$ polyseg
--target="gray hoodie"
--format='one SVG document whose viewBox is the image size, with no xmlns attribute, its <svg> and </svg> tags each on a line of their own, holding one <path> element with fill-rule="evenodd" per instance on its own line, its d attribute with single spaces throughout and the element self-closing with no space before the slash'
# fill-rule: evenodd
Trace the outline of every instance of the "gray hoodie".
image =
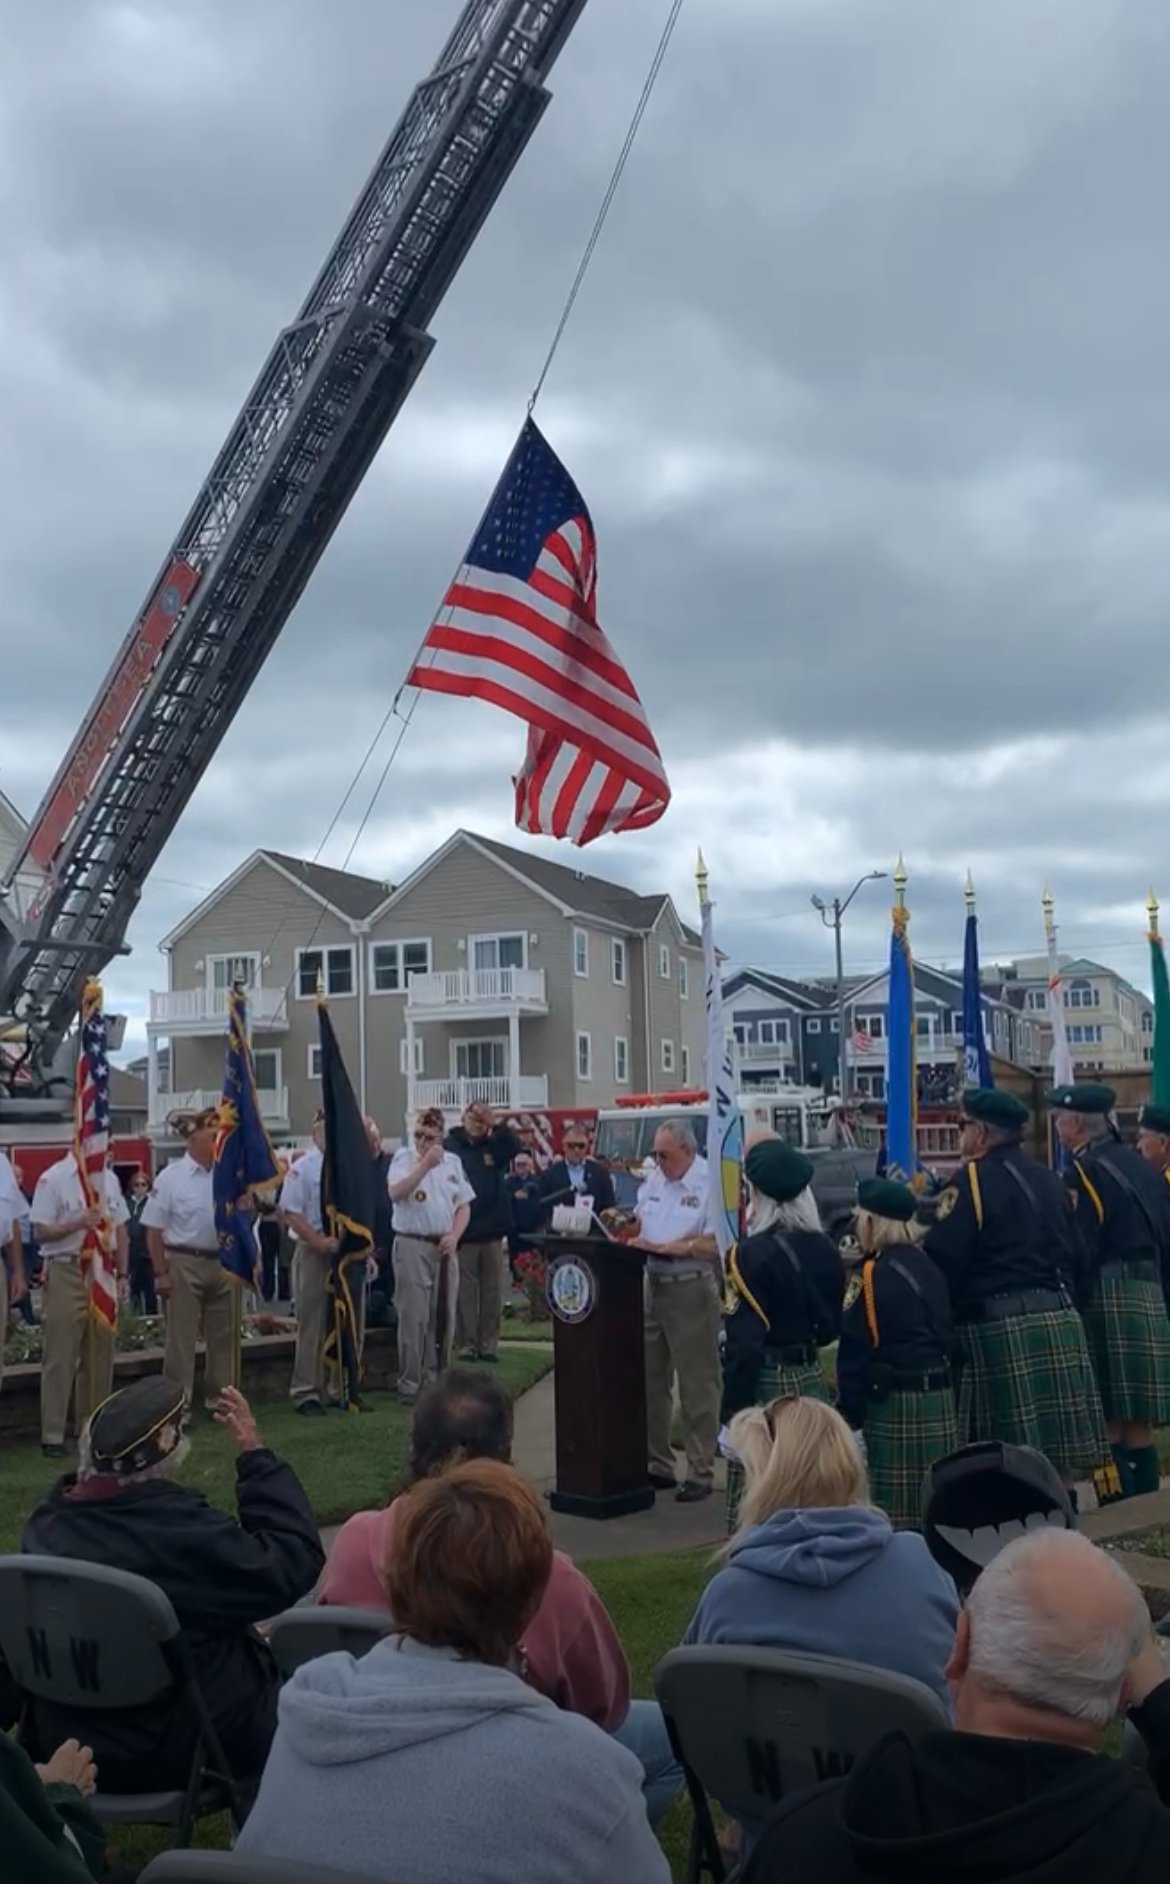
<svg viewBox="0 0 1170 1884">
<path fill-rule="evenodd" d="M 634 1756 L 582 1716 L 563 1712 L 509 1671 L 461 1660 L 451 1652 L 389 1638 L 359 1660 L 338 1652 L 302 1667 L 280 1693 L 278 1728 L 256 1802 L 237 1844 L 243 1854 L 321 1864 L 398 1884 L 667 1884 L 670 1867 L 648 1824 L 642 1791 L 642 1769 Z"/>
</svg>

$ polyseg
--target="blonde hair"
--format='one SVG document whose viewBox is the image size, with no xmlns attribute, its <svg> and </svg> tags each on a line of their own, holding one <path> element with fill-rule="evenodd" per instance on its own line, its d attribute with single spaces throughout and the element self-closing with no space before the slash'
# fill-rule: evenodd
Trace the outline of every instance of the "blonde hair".
<svg viewBox="0 0 1170 1884">
<path fill-rule="evenodd" d="M 898 1221 L 883 1217 L 859 1207 L 854 1212 L 854 1229 L 858 1247 L 864 1255 L 875 1255 L 889 1247 L 902 1244 L 919 1242 L 924 1234 L 924 1227 L 915 1220 Z"/>
<path fill-rule="evenodd" d="M 746 1482 L 738 1529 L 727 1548 L 731 1550 L 746 1531 L 782 1510 L 864 1506 L 870 1503 L 869 1479 L 853 1434 L 844 1419 L 829 1404 L 810 1397 L 774 1400 L 769 1406 L 748 1408 L 734 1417 L 730 1429 L 731 1444 L 742 1463 Z"/>
</svg>

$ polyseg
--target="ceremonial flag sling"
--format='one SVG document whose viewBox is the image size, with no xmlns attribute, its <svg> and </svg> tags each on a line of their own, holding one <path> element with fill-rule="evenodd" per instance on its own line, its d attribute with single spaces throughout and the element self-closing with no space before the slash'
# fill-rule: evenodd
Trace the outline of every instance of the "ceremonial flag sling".
<svg viewBox="0 0 1170 1884">
<path fill-rule="evenodd" d="M 80 1253 L 80 1268 L 88 1283 L 88 1308 L 94 1320 L 112 1331 L 117 1321 L 117 1278 L 114 1254 L 116 1229 L 108 1217 L 105 1182 L 110 1127 L 108 1029 L 102 1009 L 103 991 L 100 982 L 92 979 L 85 983 L 82 997 L 79 1054 L 76 1079 L 73 1148 L 85 1207 L 103 1212 L 99 1226 L 85 1230 Z"/>
<path fill-rule="evenodd" d="M 886 1175 L 904 1182 L 911 1182 L 919 1172 L 916 1145 L 917 1106 L 915 1012 L 913 965 L 908 935 L 909 912 L 904 903 L 906 872 L 900 858 L 894 877 L 896 897 L 892 918 L 888 1004 L 888 1039 L 886 1154 Z"/>
<path fill-rule="evenodd" d="M 254 1232 L 254 1212 L 251 1190 L 275 1183 L 280 1173 L 275 1154 L 261 1118 L 247 1029 L 246 999 L 243 989 L 233 988 L 229 994 L 226 1056 L 213 1175 L 213 1196 L 220 1262 L 241 1285 L 254 1285 L 258 1256 Z"/>
<path fill-rule="evenodd" d="M 707 1015 L 706 1079 L 708 1094 L 707 1162 L 711 1220 L 722 1266 L 741 1232 L 743 1135 L 741 1114 L 736 1102 L 734 1072 L 723 1024 L 721 979 L 713 933 L 712 905 L 707 898 L 707 874 L 700 854 L 697 876 L 700 898 Z"/>
<path fill-rule="evenodd" d="M 326 1236 L 338 1240 L 338 1251 L 330 1260 L 328 1289 L 332 1310 L 325 1343 L 325 1360 L 338 1371 L 342 1407 L 360 1407 L 361 1360 L 358 1321 L 349 1272 L 359 1261 L 363 1265 L 373 1246 L 375 1167 L 364 1120 L 340 1051 L 324 999 L 318 995 L 324 1137 L 321 1195 L 322 1220 Z"/>
<path fill-rule="evenodd" d="M 1158 1107 L 1170 1107 L 1170 982 L 1158 920 L 1158 905 L 1151 890 L 1148 901 L 1149 933 L 1154 1010 L 1151 1080 L 1151 1101 Z"/>
<path fill-rule="evenodd" d="M 977 920 L 973 887 L 968 878 L 963 975 L 962 1011 L 963 1025 L 963 1080 L 965 1088 L 991 1088 L 994 1084 L 985 1040 L 979 962 Z"/>
</svg>

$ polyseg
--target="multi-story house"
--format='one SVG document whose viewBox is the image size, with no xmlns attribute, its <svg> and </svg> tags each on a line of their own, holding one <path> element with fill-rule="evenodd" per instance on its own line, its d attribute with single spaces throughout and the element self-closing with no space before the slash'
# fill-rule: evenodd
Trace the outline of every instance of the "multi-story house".
<svg viewBox="0 0 1170 1884">
<path fill-rule="evenodd" d="M 169 988 L 151 997 L 147 1034 L 150 1117 L 157 1132 L 171 1109 L 212 1101 L 221 1080 L 227 991 L 236 980 L 248 987 L 257 1082 L 265 1115 L 275 1133 L 305 1134 L 319 1099 L 316 999 L 319 981 L 361 1101 L 393 1138 L 416 1106 L 438 1104 L 453 1118 L 472 1097 L 509 1110 L 595 1108 L 625 1091 L 665 1091 L 701 1080 L 705 1021 L 700 937 L 681 922 L 668 895 L 645 896 L 543 857 L 460 830 L 398 887 L 259 850 L 165 938 Z M 167 1051 L 169 1092 L 161 1091 L 160 1064 Z"/>
<path fill-rule="evenodd" d="M 1153 1006 L 1149 998 L 1113 970 L 1087 959 L 1062 956 L 1059 960 L 1066 1028 L 1074 1064 L 1085 1072 L 1138 1070 L 1152 1060 Z M 1031 1064 L 1045 1069 L 1051 1062 L 1052 1032 L 1048 1020 L 1048 957 L 1023 958 L 995 971 L 1005 995 L 1014 989 L 1034 1027 L 1036 1052 Z"/>
<path fill-rule="evenodd" d="M 941 1100 L 953 1095 L 963 1041 L 963 986 L 961 976 L 914 962 L 916 1050 L 921 1095 L 928 1099 L 934 1091 Z M 885 1098 L 889 1027 L 889 974 L 884 972 L 855 985 L 846 996 L 847 1050 L 851 1089 L 879 1100 Z M 989 1054 L 1020 1065 L 1032 1065 L 1038 1047 L 1034 1020 L 984 988 L 981 992 L 984 1035 Z"/>
<path fill-rule="evenodd" d="M 746 968 L 732 973 L 723 982 L 724 1021 L 731 1038 L 739 1085 L 743 1089 L 783 1083 L 822 1087 L 826 1091 L 836 1090 L 839 1069 L 838 1024 L 834 997 L 826 988 L 785 978 L 760 969 Z"/>
</svg>

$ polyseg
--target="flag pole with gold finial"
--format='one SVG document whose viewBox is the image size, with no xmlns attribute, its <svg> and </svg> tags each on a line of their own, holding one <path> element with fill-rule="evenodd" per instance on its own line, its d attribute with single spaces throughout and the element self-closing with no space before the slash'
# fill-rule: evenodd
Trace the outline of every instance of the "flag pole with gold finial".
<svg viewBox="0 0 1170 1884">
<path fill-rule="evenodd" d="M 1148 937 L 1151 954 L 1151 972 L 1154 1012 L 1151 1057 L 1151 1100 L 1154 1106 L 1161 1108 L 1170 1107 L 1170 985 L 1163 943 L 1159 927 L 1159 905 L 1151 886 L 1147 897 Z"/>
</svg>

